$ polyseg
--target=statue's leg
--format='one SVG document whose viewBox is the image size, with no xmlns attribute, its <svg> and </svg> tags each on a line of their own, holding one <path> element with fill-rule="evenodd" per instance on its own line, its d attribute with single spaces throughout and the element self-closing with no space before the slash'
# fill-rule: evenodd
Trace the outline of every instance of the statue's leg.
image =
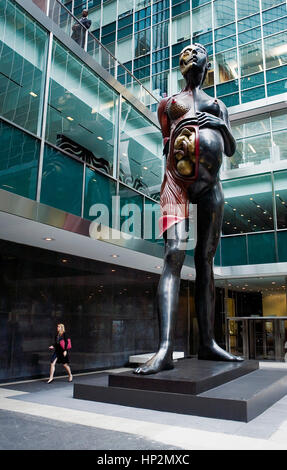
<svg viewBox="0 0 287 470">
<path fill-rule="evenodd" d="M 213 188 L 202 196 L 197 204 L 197 244 L 195 250 L 195 266 L 196 270 L 195 293 L 195 306 L 197 315 L 199 331 L 199 344 L 198 359 L 225 361 L 240 361 L 243 359 L 227 352 L 223 349 L 219 347 L 214 338 L 215 289 L 214 285 L 213 266 L 213 261 L 220 237 L 223 215 L 224 200 L 221 185 L 219 184 Z"/>
<path fill-rule="evenodd" d="M 174 335 L 177 313 L 180 282 L 180 274 L 185 256 L 185 247 L 188 235 L 188 219 L 185 219 L 167 230 L 165 238 L 165 253 L 163 271 L 159 282 L 157 294 L 157 304 L 159 319 L 159 331 L 160 339 L 158 352 L 147 362 L 142 366 L 137 368 L 134 372 L 140 374 L 152 374 L 164 370 L 173 368 L 173 361 L 172 357 L 173 351 Z"/>
</svg>

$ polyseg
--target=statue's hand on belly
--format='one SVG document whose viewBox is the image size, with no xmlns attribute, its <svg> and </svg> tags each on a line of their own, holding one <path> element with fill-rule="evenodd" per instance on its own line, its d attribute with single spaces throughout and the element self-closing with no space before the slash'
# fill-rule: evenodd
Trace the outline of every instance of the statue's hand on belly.
<svg viewBox="0 0 287 470">
<path fill-rule="evenodd" d="M 206 112 L 197 112 L 198 122 L 198 124 L 199 128 L 208 127 L 214 129 L 222 130 L 226 125 L 223 119 L 213 115 Z"/>
</svg>

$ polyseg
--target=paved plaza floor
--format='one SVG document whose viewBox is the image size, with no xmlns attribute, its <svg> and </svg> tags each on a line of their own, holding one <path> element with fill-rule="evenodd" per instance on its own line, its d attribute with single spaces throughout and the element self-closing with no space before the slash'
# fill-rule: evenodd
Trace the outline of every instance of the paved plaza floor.
<svg viewBox="0 0 287 470">
<path fill-rule="evenodd" d="M 47 379 L 42 379 L 0 384 L 0 450 L 162 450 L 287 450 L 287 395 L 277 402 L 258 417 L 248 423 L 208 418 L 149 410 L 81 400 L 73 398 L 73 383 L 69 383 L 66 376 L 56 377 L 50 385 L 46 383 Z M 287 369 L 287 363 L 279 363 L 261 362 L 260 368 L 275 368 Z M 73 376 L 79 381 L 84 380 L 87 374 Z M 110 371 L 100 371 L 89 374 L 106 374 Z M 129 369 L 113 369 L 113 373 Z"/>
</svg>

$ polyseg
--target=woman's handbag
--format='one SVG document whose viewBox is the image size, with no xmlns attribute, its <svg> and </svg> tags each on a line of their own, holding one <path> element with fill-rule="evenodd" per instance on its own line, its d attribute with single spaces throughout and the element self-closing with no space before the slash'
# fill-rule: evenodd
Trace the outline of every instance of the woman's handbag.
<svg viewBox="0 0 287 470">
<path fill-rule="evenodd" d="M 69 338 L 67 338 L 67 350 L 70 350 L 72 347 L 71 343 L 71 339 Z M 63 350 L 65 350 L 65 341 L 63 338 L 59 343 Z"/>
</svg>

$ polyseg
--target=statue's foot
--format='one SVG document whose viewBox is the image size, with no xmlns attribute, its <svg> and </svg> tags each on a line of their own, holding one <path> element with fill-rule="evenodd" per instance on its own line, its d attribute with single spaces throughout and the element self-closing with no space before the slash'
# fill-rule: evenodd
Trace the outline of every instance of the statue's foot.
<svg viewBox="0 0 287 470">
<path fill-rule="evenodd" d="M 230 362 L 239 362 L 244 361 L 244 358 L 240 357 L 241 356 L 236 356 L 226 351 L 220 347 L 219 346 L 214 340 L 211 344 L 212 345 L 204 346 L 200 346 L 199 349 L 198 355 L 198 359 L 203 360 L 223 361 Z"/>
<path fill-rule="evenodd" d="M 173 369 L 174 367 L 173 361 L 172 358 L 172 354 L 166 352 L 166 350 L 162 350 L 160 349 L 153 357 L 142 366 L 139 367 L 133 371 L 136 374 L 140 374 L 145 375 L 158 373 L 159 372 L 165 370 Z"/>
</svg>

